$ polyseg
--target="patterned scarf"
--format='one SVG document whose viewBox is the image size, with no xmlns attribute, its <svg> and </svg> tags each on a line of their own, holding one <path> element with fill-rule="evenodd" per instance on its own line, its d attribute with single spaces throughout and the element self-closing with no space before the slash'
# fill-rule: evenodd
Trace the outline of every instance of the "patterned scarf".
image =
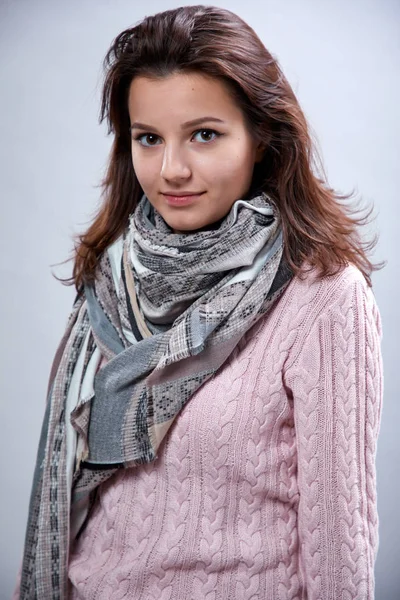
<svg viewBox="0 0 400 600">
<path fill-rule="evenodd" d="M 86 287 L 76 300 L 63 338 L 56 353 L 50 375 L 47 404 L 39 446 L 30 503 L 23 561 L 20 599 L 64 599 L 68 598 L 68 557 L 70 545 L 85 525 L 99 485 L 121 468 L 132 467 L 155 460 L 160 444 L 177 415 L 203 383 L 213 376 L 230 355 L 244 334 L 264 315 L 283 292 L 293 275 L 284 260 L 281 221 L 277 207 L 264 192 L 251 199 L 237 200 L 217 228 L 182 234 L 174 233 L 144 195 L 138 205 L 125 232 L 100 258 L 95 284 Z"/>
</svg>

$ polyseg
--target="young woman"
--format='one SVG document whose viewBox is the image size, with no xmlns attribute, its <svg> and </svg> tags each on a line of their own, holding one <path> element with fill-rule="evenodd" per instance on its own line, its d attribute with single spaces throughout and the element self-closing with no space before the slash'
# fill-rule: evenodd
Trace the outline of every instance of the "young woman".
<svg viewBox="0 0 400 600">
<path fill-rule="evenodd" d="M 304 114 L 278 64 L 248 24 L 229 11 L 209 6 L 190 6 L 157 14 L 120 33 L 106 55 L 101 120 L 107 117 L 114 139 L 100 212 L 77 246 L 72 280 L 78 293 L 67 329 L 54 359 L 31 499 L 21 577 L 15 594 L 22 599 L 263 599 L 372 599 L 374 595 L 374 565 L 378 542 L 375 459 L 383 390 L 380 316 L 371 287 L 372 264 L 366 254 L 374 246 L 361 241 L 357 227 L 363 223 L 315 171 L 315 154 Z"/>
</svg>

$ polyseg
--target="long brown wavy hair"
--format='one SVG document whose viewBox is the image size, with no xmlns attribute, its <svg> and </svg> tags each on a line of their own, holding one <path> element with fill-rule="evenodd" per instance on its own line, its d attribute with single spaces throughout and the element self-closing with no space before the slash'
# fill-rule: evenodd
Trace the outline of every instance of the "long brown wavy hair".
<svg viewBox="0 0 400 600">
<path fill-rule="evenodd" d="M 255 165 L 252 186 L 266 192 L 278 205 L 282 218 L 285 256 L 295 275 L 302 276 L 305 262 L 317 269 L 319 277 L 331 275 L 350 262 L 358 267 L 371 287 L 371 272 L 383 267 L 384 263 L 373 265 L 366 255 L 377 243 L 377 234 L 369 241 L 362 240 L 357 227 L 367 223 L 373 208 L 363 216 L 355 217 L 356 209 L 345 203 L 354 193 L 340 194 L 328 186 L 322 164 L 311 135 L 309 126 L 292 89 L 275 58 L 265 47 L 252 28 L 238 16 L 228 10 L 211 6 L 197 5 L 168 10 L 145 18 L 138 24 L 121 32 L 114 40 L 105 57 L 103 65 L 105 73 L 99 123 L 107 117 L 108 133 L 114 136 L 105 176 L 100 184 L 102 200 L 98 212 L 88 230 L 76 238 L 72 278 L 63 281 L 81 289 L 84 283 L 93 282 L 99 257 L 126 227 L 129 216 L 143 193 L 134 171 L 131 158 L 131 139 L 128 97 L 130 84 L 136 76 L 163 77 L 177 73 L 200 73 L 218 78 L 225 82 L 242 111 L 250 130 L 257 141 L 268 141 L 262 161 Z"/>
</svg>

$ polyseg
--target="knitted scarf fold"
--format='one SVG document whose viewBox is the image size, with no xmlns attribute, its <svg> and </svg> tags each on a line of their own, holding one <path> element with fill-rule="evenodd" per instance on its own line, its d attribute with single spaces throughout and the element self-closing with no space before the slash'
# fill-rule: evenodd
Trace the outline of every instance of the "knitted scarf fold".
<svg viewBox="0 0 400 600">
<path fill-rule="evenodd" d="M 68 550 L 86 523 L 98 486 L 121 468 L 133 467 L 156 460 L 159 447 L 175 418 L 204 382 L 214 375 L 230 355 L 242 337 L 272 306 L 285 289 L 293 276 L 284 259 L 281 219 L 277 207 L 264 192 L 248 200 L 237 200 L 217 228 L 185 233 L 174 233 L 144 195 L 131 217 L 126 230 L 99 259 L 94 286 L 86 286 L 75 302 L 63 337 L 55 356 L 49 382 L 47 405 L 42 428 L 32 489 L 24 551 L 20 599 L 68 599 Z"/>
</svg>

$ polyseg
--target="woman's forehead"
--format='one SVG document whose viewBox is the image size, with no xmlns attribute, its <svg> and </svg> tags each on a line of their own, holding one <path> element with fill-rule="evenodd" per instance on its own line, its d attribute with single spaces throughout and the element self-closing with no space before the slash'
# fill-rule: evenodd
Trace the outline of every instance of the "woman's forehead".
<svg viewBox="0 0 400 600">
<path fill-rule="evenodd" d="M 130 86 L 128 102 L 131 122 L 138 121 L 147 123 L 151 119 L 159 117 L 164 119 L 179 121 L 182 128 L 190 126 L 192 120 L 208 117 L 222 121 L 230 119 L 241 118 L 241 110 L 230 93 L 226 85 L 222 80 L 199 74 L 193 74 L 179 73 L 156 79 L 142 76 L 135 77 Z"/>
</svg>

